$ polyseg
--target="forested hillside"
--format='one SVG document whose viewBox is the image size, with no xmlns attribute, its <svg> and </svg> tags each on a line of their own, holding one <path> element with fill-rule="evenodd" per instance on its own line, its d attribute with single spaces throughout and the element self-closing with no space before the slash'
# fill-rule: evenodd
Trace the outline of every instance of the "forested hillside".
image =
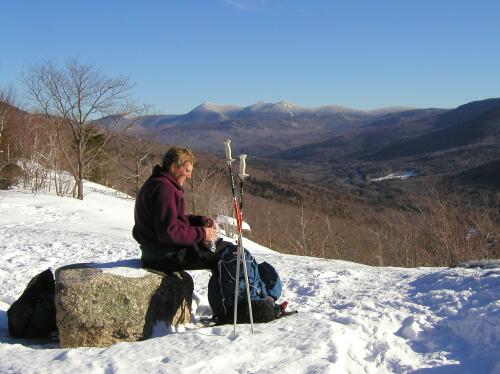
<svg viewBox="0 0 500 374">
<path fill-rule="evenodd" d="M 376 265 L 418 266 L 449 265 L 476 258 L 495 258 L 499 256 L 499 223 L 498 162 L 493 156 L 498 139 L 498 108 L 485 113 L 474 111 L 473 118 L 449 127 L 438 126 L 434 136 L 423 134 L 411 141 L 433 147 L 429 141 L 419 140 L 428 137 L 434 141 L 453 142 L 452 130 L 456 137 L 464 131 L 472 132 L 475 136 L 462 136 L 469 143 L 479 139 L 483 142 L 481 148 L 468 147 L 466 152 L 456 144 L 445 153 L 427 152 L 402 164 L 398 158 L 378 163 L 374 161 L 351 161 L 326 163 L 287 159 L 258 158 L 251 154 L 247 158 L 249 177 L 246 181 L 244 215 L 252 227 L 251 238 L 264 245 L 289 253 L 347 260 Z M 70 126 L 63 126 L 47 114 L 36 114 L 18 109 L 13 98 L 5 94 L 1 105 L 0 174 L 3 189 L 18 183 L 35 191 L 54 187 L 57 194 L 78 196 L 78 145 Z M 138 132 L 132 127 L 117 126 L 112 128 L 95 122 L 86 124 L 80 129 L 86 142 L 82 157 L 85 161 L 83 178 L 123 191 L 133 198 L 169 145 L 158 142 L 153 133 Z M 226 164 L 222 156 L 196 150 L 197 160 L 192 178 L 186 187 L 186 197 L 189 212 L 208 215 L 229 214 L 231 194 Z M 374 182 L 369 179 L 396 171 L 403 165 L 412 170 L 408 178 L 381 178 L 382 182 Z M 233 151 L 238 155 L 244 148 L 235 137 Z M 450 171 L 449 162 L 466 165 Z M 73 180 L 61 177 L 67 173 L 73 176 Z M 477 155 L 473 162 L 463 159 Z M 394 119 L 398 113 L 386 114 Z M 493 159 L 483 164 L 482 159 Z M 223 142 L 217 146 L 223 150 Z"/>
</svg>

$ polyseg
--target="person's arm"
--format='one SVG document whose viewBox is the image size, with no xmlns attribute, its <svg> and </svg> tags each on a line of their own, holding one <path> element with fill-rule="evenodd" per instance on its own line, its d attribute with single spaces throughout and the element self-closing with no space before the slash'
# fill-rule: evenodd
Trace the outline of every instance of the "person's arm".
<svg viewBox="0 0 500 374">
<path fill-rule="evenodd" d="M 205 229 L 201 226 L 192 226 L 188 220 L 184 220 L 178 219 L 177 203 L 174 190 L 170 188 L 158 188 L 153 197 L 156 202 L 155 207 L 155 229 L 157 233 L 159 242 L 190 246 L 206 239 Z"/>
<path fill-rule="evenodd" d="M 186 215 L 186 217 L 189 221 L 190 225 L 195 226 L 206 226 L 210 219 L 208 217 L 200 215 Z"/>
</svg>

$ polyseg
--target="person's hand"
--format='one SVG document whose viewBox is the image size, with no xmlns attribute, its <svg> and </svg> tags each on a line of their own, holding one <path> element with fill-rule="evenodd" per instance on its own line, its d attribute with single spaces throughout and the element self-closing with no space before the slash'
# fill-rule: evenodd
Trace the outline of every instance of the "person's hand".
<svg viewBox="0 0 500 374">
<path fill-rule="evenodd" d="M 205 237 L 205 241 L 213 241 L 216 239 L 217 229 L 214 227 L 204 227 L 206 236 Z"/>
</svg>

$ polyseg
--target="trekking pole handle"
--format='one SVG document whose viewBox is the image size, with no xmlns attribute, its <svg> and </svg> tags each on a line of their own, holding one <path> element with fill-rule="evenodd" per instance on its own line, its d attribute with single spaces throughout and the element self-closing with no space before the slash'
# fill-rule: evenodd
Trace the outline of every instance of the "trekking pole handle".
<svg viewBox="0 0 500 374">
<path fill-rule="evenodd" d="M 245 171 L 246 167 L 246 159 L 247 155 L 243 154 L 242 154 L 238 157 L 240 158 L 239 171 L 239 177 L 242 179 L 249 176 Z"/>
<path fill-rule="evenodd" d="M 231 145 L 230 147 L 231 140 L 229 139 L 227 139 L 224 141 L 225 145 L 225 149 L 226 161 L 229 163 L 233 162 L 235 160 L 232 158 L 231 149 Z"/>
</svg>

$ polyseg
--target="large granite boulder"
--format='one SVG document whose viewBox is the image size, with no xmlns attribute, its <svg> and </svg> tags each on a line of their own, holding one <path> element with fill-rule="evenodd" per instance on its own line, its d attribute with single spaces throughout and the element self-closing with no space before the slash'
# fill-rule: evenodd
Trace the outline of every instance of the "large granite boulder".
<svg viewBox="0 0 500 374">
<path fill-rule="evenodd" d="M 126 342 L 142 340 L 151 336 L 155 324 L 160 321 L 164 321 L 174 326 L 190 322 L 191 317 L 190 312 L 193 288 L 193 281 L 189 274 L 181 271 L 170 274 L 154 273 L 139 268 L 140 263 L 134 264 L 129 262 L 122 266 L 99 264 L 76 264 L 57 269 L 55 274 L 56 282 L 56 319 L 62 348 L 87 346 L 96 347 L 106 347 L 118 342 Z"/>
</svg>

